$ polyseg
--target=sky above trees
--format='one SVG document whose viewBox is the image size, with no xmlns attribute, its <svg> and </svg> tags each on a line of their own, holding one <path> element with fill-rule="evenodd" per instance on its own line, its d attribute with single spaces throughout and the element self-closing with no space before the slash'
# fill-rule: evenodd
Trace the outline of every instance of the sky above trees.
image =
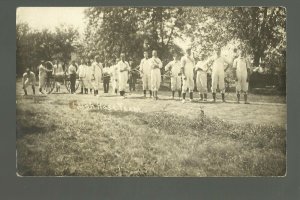
<svg viewBox="0 0 300 200">
<path fill-rule="evenodd" d="M 17 9 L 17 13 L 16 17 L 17 23 L 25 22 L 31 27 L 35 29 L 41 30 L 46 28 L 52 31 L 56 29 L 54 28 L 60 25 L 60 24 L 64 24 L 74 26 L 78 31 L 81 35 L 83 33 L 85 28 L 84 11 L 87 7 L 21 7 Z"/>
</svg>

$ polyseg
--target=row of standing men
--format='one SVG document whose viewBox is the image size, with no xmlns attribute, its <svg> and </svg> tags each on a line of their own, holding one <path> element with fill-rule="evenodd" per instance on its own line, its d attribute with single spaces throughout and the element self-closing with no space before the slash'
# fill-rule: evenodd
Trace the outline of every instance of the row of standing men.
<svg viewBox="0 0 300 200">
<path fill-rule="evenodd" d="M 247 96 L 250 68 L 249 61 L 246 59 L 244 50 L 239 51 L 239 57 L 235 52 L 234 60 L 230 60 L 221 55 L 221 50 L 217 51 L 217 56 L 213 56 L 206 59 L 203 55 L 200 60 L 196 63 L 191 53 L 191 48 L 188 48 L 185 55 L 181 58 L 174 52 L 173 60 L 165 66 L 165 70 L 170 72 L 172 97 L 173 99 L 177 90 L 178 94 L 183 103 L 186 101 L 186 93 L 189 93 L 190 97 L 189 100 L 193 102 L 194 76 L 196 72 L 196 84 L 201 101 L 207 101 L 207 73 L 211 67 L 212 75 L 212 93 L 213 101 L 216 102 L 216 92 L 218 87 L 222 96 L 222 101 L 225 102 L 225 85 L 224 81 L 225 77 L 226 66 L 232 66 L 236 82 L 237 102 L 240 103 L 240 93 L 243 92 L 245 103 L 248 103 Z M 99 91 L 101 87 L 101 81 L 103 80 L 104 93 L 108 92 L 109 83 L 111 77 L 112 86 L 115 93 L 119 92 L 124 99 L 127 85 L 130 68 L 129 63 L 125 59 L 125 54 L 121 52 L 120 59 L 117 59 L 116 64 L 110 67 L 103 67 L 98 56 L 96 56 L 92 64 L 88 65 L 89 60 L 81 61 L 80 65 L 76 68 L 74 60 L 68 68 L 68 74 L 70 75 L 71 89 L 71 93 L 75 93 L 76 74 L 80 81 L 81 93 L 94 92 L 94 95 L 99 95 Z M 142 78 L 144 96 L 145 98 L 148 90 L 151 98 L 158 99 L 158 92 L 161 82 L 161 69 L 163 65 L 157 54 L 157 50 L 153 50 L 151 59 L 145 50 L 144 57 L 141 61 L 139 71 Z M 50 72 L 59 73 L 59 69 L 54 64 L 54 70 L 49 70 L 43 64 L 39 66 L 39 91 L 46 82 L 46 74 Z M 26 72 L 23 76 L 23 87 L 26 93 L 26 85 L 30 85 L 24 79 Z M 213 62 L 212 66 L 207 64 Z"/>
<path fill-rule="evenodd" d="M 212 91 L 213 101 L 216 102 L 216 92 L 218 87 L 222 96 L 222 101 L 225 102 L 225 71 L 228 69 L 224 66 L 232 66 L 234 70 L 234 76 L 236 81 L 237 101 L 240 102 L 240 93 L 243 92 L 245 103 L 248 103 L 247 98 L 248 85 L 250 72 L 250 66 L 249 61 L 246 59 L 244 50 L 240 50 L 239 55 L 235 50 L 233 60 L 231 60 L 221 55 L 221 50 L 217 51 L 217 55 L 206 59 L 203 54 L 200 61 L 196 63 L 191 53 L 191 48 L 188 48 L 185 55 L 181 58 L 174 52 L 173 60 L 165 66 L 165 71 L 170 71 L 172 98 L 174 98 L 176 90 L 178 92 L 178 96 L 184 103 L 186 100 L 186 93 L 189 93 L 191 102 L 193 100 L 194 78 L 194 73 L 196 73 L 196 84 L 201 101 L 207 101 L 207 76 L 208 70 L 212 69 Z M 108 68 L 103 69 L 102 65 L 99 61 L 99 57 L 95 56 L 95 61 L 91 66 L 90 71 L 86 65 L 80 65 L 77 72 L 82 83 L 81 87 L 89 87 L 94 89 L 97 96 L 101 77 L 103 77 L 104 89 L 104 93 L 108 90 L 105 86 L 105 82 L 110 82 L 105 80 L 106 74 L 111 74 L 113 89 L 115 93 L 119 90 L 121 96 L 125 97 L 125 93 L 130 67 L 127 61 L 125 61 L 125 55 L 123 52 L 118 60 L 117 58 L 116 64 Z M 151 97 L 157 100 L 158 98 L 158 92 L 161 82 L 161 69 L 163 65 L 157 54 L 157 50 L 152 50 L 152 56 L 150 59 L 147 51 L 144 52 L 144 57 L 141 61 L 139 71 L 142 78 L 144 97 L 146 97 L 146 92 L 149 91 Z M 213 63 L 210 68 L 208 64 L 212 62 Z"/>
</svg>

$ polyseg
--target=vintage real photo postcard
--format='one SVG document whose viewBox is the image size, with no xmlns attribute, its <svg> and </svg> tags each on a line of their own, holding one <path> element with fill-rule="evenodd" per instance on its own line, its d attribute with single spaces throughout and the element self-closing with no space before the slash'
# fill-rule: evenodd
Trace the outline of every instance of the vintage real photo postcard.
<svg viewBox="0 0 300 200">
<path fill-rule="evenodd" d="M 287 11 L 285 7 L 19 7 L 16 11 L 16 157 L 18 176 L 105 176 L 204 177 L 227 176 L 253 177 L 251 176 L 286 176 L 286 152 L 287 119 L 286 88 L 286 19 Z"/>
</svg>

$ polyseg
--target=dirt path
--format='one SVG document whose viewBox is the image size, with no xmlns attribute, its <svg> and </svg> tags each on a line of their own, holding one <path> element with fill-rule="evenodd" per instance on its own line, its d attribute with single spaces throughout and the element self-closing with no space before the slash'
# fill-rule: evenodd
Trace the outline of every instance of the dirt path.
<svg viewBox="0 0 300 200">
<path fill-rule="evenodd" d="M 160 92 L 160 99 L 156 101 L 149 98 L 143 99 L 141 92 L 136 93 L 131 95 L 127 95 L 126 99 L 110 94 L 105 94 L 101 93 L 100 97 L 96 97 L 92 95 L 74 95 L 68 94 L 63 90 L 61 94 L 40 95 L 34 100 L 33 96 L 22 97 L 22 91 L 21 84 L 17 84 L 17 102 L 25 99 L 33 102 L 38 101 L 45 104 L 50 103 L 57 103 L 63 105 L 67 105 L 71 102 L 75 101 L 80 105 L 95 104 L 108 105 L 118 110 L 133 110 L 141 112 L 167 112 L 172 113 L 189 118 L 197 118 L 202 109 L 206 115 L 220 118 L 224 120 L 236 123 L 270 124 L 284 126 L 286 125 L 287 111 L 287 107 L 285 103 L 280 103 L 281 100 L 276 97 L 249 95 L 250 104 L 236 104 L 234 101 L 234 94 L 230 94 L 229 93 L 227 103 L 222 103 L 219 98 L 216 103 L 208 102 L 200 102 L 196 100 L 195 102 L 187 102 L 184 104 L 178 99 L 174 100 L 170 99 L 170 92 Z"/>
</svg>

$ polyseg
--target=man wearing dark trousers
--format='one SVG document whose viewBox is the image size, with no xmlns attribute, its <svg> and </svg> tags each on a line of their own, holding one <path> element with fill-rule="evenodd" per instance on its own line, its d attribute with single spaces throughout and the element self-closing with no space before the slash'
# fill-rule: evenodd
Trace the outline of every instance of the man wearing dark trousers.
<svg viewBox="0 0 300 200">
<path fill-rule="evenodd" d="M 108 93 L 109 89 L 110 75 L 110 69 L 106 64 L 105 67 L 103 69 L 103 83 L 104 93 Z"/>
<path fill-rule="evenodd" d="M 77 72 L 75 65 L 75 61 L 72 61 L 71 64 L 68 69 L 69 74 L 70 78 L 70 86 L 71 94 L 75 94 L 75 90 L 76 76 L 76 70 Z"/>
</svg>

